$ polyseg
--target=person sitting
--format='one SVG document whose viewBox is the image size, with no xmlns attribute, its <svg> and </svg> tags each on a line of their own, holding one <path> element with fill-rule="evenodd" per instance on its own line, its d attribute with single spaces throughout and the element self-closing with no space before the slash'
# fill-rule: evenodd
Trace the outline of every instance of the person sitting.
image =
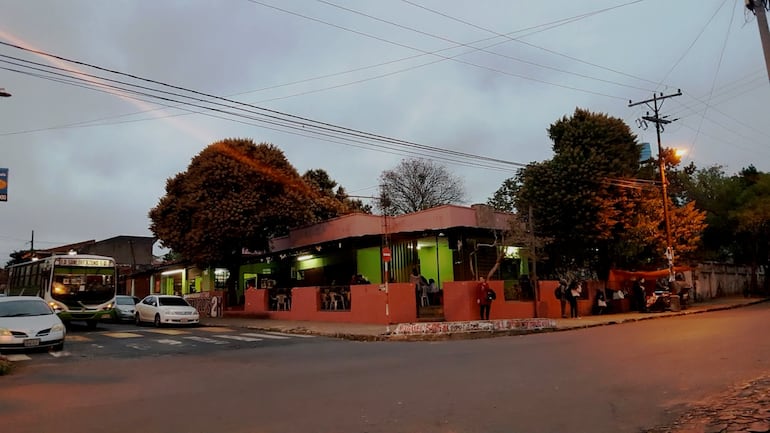
<svg viewBox="0 0 770 433">
<path fill-rule="evenodd" d="M 431 304 L 436 305 L 440 304 L 439 293 L 439 289 L 434 279 L 430 278 L 428 281 L 427 292 L 428 290 L 429 297 Z"/>
<path fill-rule="evenodd" d="M 595 299 L 596 301 L 596 309 L 597 315 L 601 315 L 607 308 L 608 304 L 607 303 L 605 292 L 602 290 L 597 290 Z"/>
</svg>

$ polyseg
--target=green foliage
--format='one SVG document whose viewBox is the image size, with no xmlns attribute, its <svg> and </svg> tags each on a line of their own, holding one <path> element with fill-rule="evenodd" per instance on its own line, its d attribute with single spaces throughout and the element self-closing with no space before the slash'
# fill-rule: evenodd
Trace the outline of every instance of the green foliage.
<svg viewBox="0 0 770 433">
<path fill-rule="evenodd" d="M 492 197 L 488 199 L 487 204 L 500 211 L 513 212 L 516 210 L 514 200 L 513 198 L 516 197 L 519 186 L 517 184 L 515 178 L 510 178 L 505 180 L 500 188 L 494 193 Z"/>
<path fill-rule="evenodd" d="M 167 181 L 166 194 L 150 212 L 151 231 L 167 246 L 193 263 L 204 267 L 215 264 L 230 264 L 237 262 L 243 249 L 262 251 L 267 249 L 269 240 L 276 236 L 285 235 L 291 227 L 314 221 L 317 217 L 314 213 L 324 209 L 326 202 L 304 181 L 278 148 L 271 144 L 263 143 L 258 145 L 248 139 L 226 139 L 210 145 L 193 158 L 186 172 L 180 173 Z"/>
<path fill-rule="evenodd" d="M 13 368 L 13 364 L 7 357 L 0 355 L 0 376 L 6 375 L 10 373 L 11 372 Z"/>
<path fill-rule="evenodd" d="M 576 108 L 572 117 L 564 117 L 549 127 L 548 133 L 553 142 L 554 157 L 550 160 L 530 164 L 518 172 L 510 187 L 505 186 L 498 191 L 504 196 L 506 189 L 516 194 L 512 199 L 516 209 L 532 207 L 537 237 L 553 239 L 548 248 L 553 267 L 561 269 L 593 268 L 601 277 L 613 266 L 635 267 L 662 264 L 666 245 L 665 222 L 662 216 L 662 196 L 659 188 L 652 185 L 657 165 L 653 159 L 640 164 L 640 146 L 636 141 L 636 137 L 622 120 Z M 697 248 L 706 215 L 692 204 L 680 203 L 677 207 L 669 196 L 672 241 L 678 255 L 690 254 Z M 673 169 L 678 161 L 672 150 L 663 152 L 664 163 Z M 674 190 L 678 198 L 684 189 L 678 185 Z M 506 203 L 501 197 L 494 197 L 495 203 Z"/>
<path fill-rule="evenodd" d="M 537 236 L 552 238 L 551 257 L 557 261 L 569 261 L 579 266 L 596 266 L 600 256 L 606 256 L 607 243 L 613 239 L 622 209 L 617 207 L 625 201 L 616 196 L 625 192 L 612 186 L 608 180 L 633 176 L 636 172 L 640 155 L 640 147 L 636 142 L 636 138 L 622 120 L 576 108 L 572 117 L 564 117 L 550 126 L 548 133 L 553 142 L 554 158 L 540 163 L 532 163 L 517 173 L 516 183 L 521 185 L 514 200 L 516 209 L 526 209 L 532 205 Z"/>
<path fill-rule="evenodd" d="M 337 216 L 353 212 L 372 213 L 371 205 L 364 204 L 361 200 L 355 199 L 351 199 L 347 194 L 342 186 L 338 186 L 337 182 L 330 177 L 327 172 L 321 169 L 309 170 L 301 177 L 311 186 L 316 189 L 317 195 L 315 202 L 314 212 L 315 220 L 320 221 L 324 221 Z"/>
</svg>

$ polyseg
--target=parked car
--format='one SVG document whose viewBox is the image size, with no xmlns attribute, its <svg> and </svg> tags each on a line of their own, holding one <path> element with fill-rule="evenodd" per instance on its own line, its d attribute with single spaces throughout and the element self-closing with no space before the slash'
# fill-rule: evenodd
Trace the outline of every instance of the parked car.
<svg viewBox="0 0 770 433">
<path fill-rule="evenodd" d="M 135 305 L 140 302 L 140 299 L 134 296 L 122 295 L 118 295 L 115 299 L 115 306 L 112 319 L 118 322 L 123 321 L 133 321 L 135 318 Z"/>
<path fill-rule="evenodd" d="M 0 300 L 0 351 L 13 350 L 27 350 L 50 347 L 58 351 L 63 349 L 66 332 L 64 324 L 50 306 L 41 298 L 34 296 L 2 296 Z"/>
<path fill-rule="evenodd" d="M 174 324 L 193 325 L 199 323 L 199 314 L 197 310 L 188 303 L 185 299 L 180 296 L 170 295 L 149 295 L 143 299 L 140 303 L 136 304 L 135 322 L 138 326 L 146 322 L 150 322 L 159 327 L 165 324 Z"/>
</svg>

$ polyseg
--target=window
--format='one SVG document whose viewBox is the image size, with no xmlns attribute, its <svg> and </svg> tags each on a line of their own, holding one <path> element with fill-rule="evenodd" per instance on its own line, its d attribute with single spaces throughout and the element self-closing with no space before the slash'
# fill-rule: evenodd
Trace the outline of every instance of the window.
<svg viewBox="0 0 770 433">
<path fill-rule="evenodd" d="M 227 288 L 227 280 L 229 277 L 230 272 L 226 269 L 220 268 L 216 268 L 214 274 L 215 278 L 214 279 L 214 283 L 215 289 L 219 290 L 223 290 Z"/>
</svg>

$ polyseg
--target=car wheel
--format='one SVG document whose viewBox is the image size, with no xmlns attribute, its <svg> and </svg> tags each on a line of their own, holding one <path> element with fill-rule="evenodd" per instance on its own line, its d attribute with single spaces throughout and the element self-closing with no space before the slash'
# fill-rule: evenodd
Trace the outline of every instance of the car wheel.
<svg viewBox="0 0 770 433">
<path fill-rule="evenodd" d="M 160 315 L 156 313 L 154 320 L 154 324 L 156 327 L 160 327 L 161 325 L 161 320 Z"/>
<path fill-rule="evenodd" d="M 141 326 L 142 324 L 139 313 L 137 312 L 135 315 L 135 322 L 136 326 Z"/>
</svg>

